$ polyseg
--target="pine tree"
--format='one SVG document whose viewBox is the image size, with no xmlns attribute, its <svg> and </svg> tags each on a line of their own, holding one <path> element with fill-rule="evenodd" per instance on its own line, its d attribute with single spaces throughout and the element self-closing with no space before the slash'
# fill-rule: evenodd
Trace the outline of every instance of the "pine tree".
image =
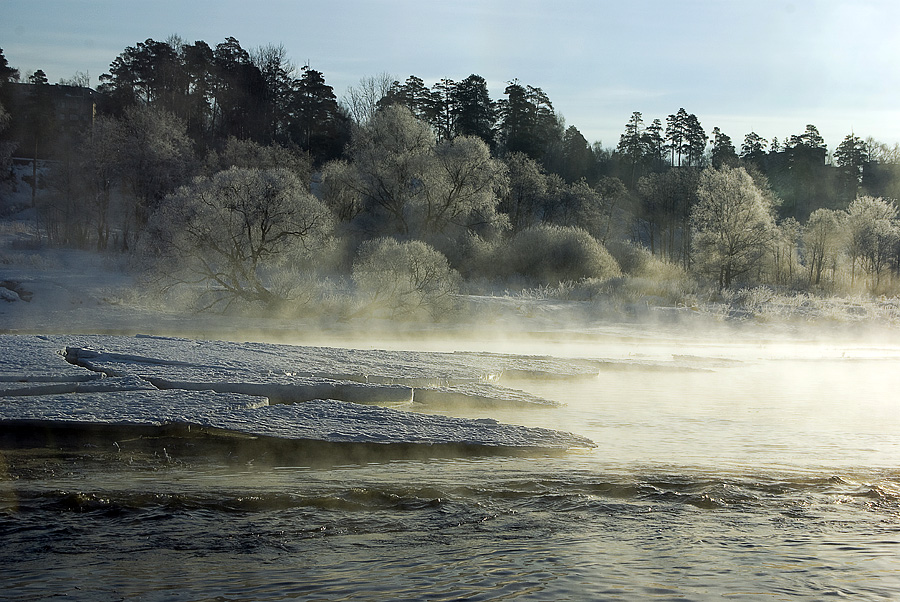
<svg viewBox="0 0 900 602">
<path fill-rule="evenodd" d="M 497 111 L 496 104 L 490 97 L 485 79 L 480 76 L 473 74 L 457 83 L 451 93 L 453 103 L 455 134 L 459 136 L 477 136 L 486 142 L 493 151 L 496 145 L 496 133 Z"/>
<path fill-rule="evenodd" d="M 769 142 L 754 132 L 746 133 L 741 149 L 740 158 L 759 163 L 765 155 L 765 147 Z"/>
<path fill-rule="evenodd" d="M 699 166 L 702 161 L 703 152 L 706 146 L 706 135 L 697 117 L 693 114 L 689 114 L 684 121 L 684 139 L 682 152 L 687 158 L 687 166 Z"/>
<path fill-rule="evenodd" d="M 717 169 L 724 165 L 733 165 L 737 159 L 737 155 L 733 144 L 730 137 L 722 132 L 717 126 L 713 131 L 711 159 L 713 167 Z"/>
<path fill-rule="evenodd" d="M 616 151 L 623 159 L 629 168 L 629 185 L 633 186 L 637 180 L 638 174 L 638 166 L 644 161 L 645 147 L 643 120 L 641 112 L 635 111 L 631 116 L 625 127 L 625 132 L 621 135 Z"/>
<path fill-rule="evenodd" d="M 682 157 L 685 151 L 685 146 L 687 139 L 687 129 L 688 115 L 684 108 L 680 108 L 677 113 L 668 116 L 665 134 L 665 139 L 668 147 L 671 153 L 671 164 L 674 166 L 682 166 Z"/>
<path fill-rule="evenodd" d="M 841 173 L 841 177 L 845 195 L 850 200 L 857 197 L 862 180 L 864 167 L 869 159 L 869 154 L 867 144 L 861 138 L 849 133 L 836 149 L 834 155 L 835 162 Z"/>
<path fill-rule="evenodd" d="M 642 140 L 648 162 L 653 170 L 658 170 L 663 166 L 664 160 L 664 147 L 665 141 L 663 137 L 663 129 L 660 119 L 654 119 L 649 127 L 648 126 L 642 136 Z"/>
</svg>

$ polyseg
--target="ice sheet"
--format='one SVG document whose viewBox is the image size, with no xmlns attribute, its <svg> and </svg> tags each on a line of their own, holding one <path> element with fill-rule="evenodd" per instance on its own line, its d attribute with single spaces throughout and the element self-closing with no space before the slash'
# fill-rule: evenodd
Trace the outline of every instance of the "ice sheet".
<svg viewBox="0 0 900 602">
<path fill-rule="evenodd" d="M 548 401 L 494 384 L 497 362 L 481 362 L 478 354 L 426 354 L 368 351 L 148 337 L 1 335 L 0 340 L 0 365 L 9 378 L 0 385 L 0 421 L 7 427 L 20 423 L 127 425 L 141 426 L 194 425 L 265 437 L 338 443 L 449 445 L 528 449 L 562 449 L 594 446 L 590 441 L 575 434 L 499 423 L 490 419 L 467 419 L 403 411 L 383 404 L 445 406 L 463 402 L 490 407 L 494 404 L 540 405 Z M 390 382 L 395 380 L 437 385 L 419 388 Z M 327 378 L 320 375 L 357 375 L 359 380 Z M 27 380 L 28 375 L 35 375 L 44 380 Z"/>
</svg>

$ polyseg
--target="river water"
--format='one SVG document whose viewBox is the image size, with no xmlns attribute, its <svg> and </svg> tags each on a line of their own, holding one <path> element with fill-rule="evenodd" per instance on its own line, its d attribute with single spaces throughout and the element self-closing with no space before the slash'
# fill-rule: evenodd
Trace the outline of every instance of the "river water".
<svg viewBox="0 0 900 602">
<path fill-rule="evenodd" d="M 602 370 L 596 378 L 563 381 L 521 380 L 502 383 L 568 404 L 564 407 L 520 411 L 465 411 L 459 415 L 572 431 L 594 439 L 597 449 L 525 458 L 481 457 L 320 467 L 232 463 L 221 457 L 174 458 L 155 453 L 125 454 L 105 449 L 0 451 L 0 600 L 141 600 L 743 600 L 900 599 L 900 346 L 857 342 L 842 344 L 783 339 L 624 339 L 558 336 L 493 345 L 498 350 L 635 361 L 637 367 Z M 671 360 L 674 356 L 692 368 L 668 369 L 640 365 L 644 360 Z M 439 347 L 486 350 L 487 342 L 458 340 Z M 434 349 L 437 343 L 379 342 L 383 347 Z"/>
</svg>

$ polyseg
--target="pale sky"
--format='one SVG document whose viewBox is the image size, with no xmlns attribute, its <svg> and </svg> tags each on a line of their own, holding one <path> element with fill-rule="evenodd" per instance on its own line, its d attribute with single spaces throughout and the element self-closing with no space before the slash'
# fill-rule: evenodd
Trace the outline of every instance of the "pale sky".
<svg viewBox="0 0 900 602">
<path fill-rule="evenodd" d="M 362 78 L 386 72 L 401 81 L 414 74 L 431 84 L 443 77 L 460 80 L 474 73 L 485 77 L 496 100 L 510 80 L 542 88 L 569 125 L 575 125 L 589 141 L 613 148 L 633 110 L 642 112 L 647 125 L 655 118 L 662 120 L 682 107 L 697 116 L 708 134 L 718 125 L 739 147 L 746 133 L 753 131 L 768 139 L 802 133 L 809 122 L 817 126 L 832 151 L 849 132 L 892 144 L 900 142 L 900 2 L 892 0 L 456 0 L 442 2 L 421 0 L 4 0 L 0 12 L 0 45 L 11 66 L 26 74 L 42 68 L 52 83 L 88 71 L 93 86 L 125 47 L 150 38 L 162 41 L 175 33 L 188 42 L 204 40 L 212 47 L 232 35 L 248 50 L 271 44 L 283 44 L 292 62 L 320 70 L 339 98 Z"/>
</svg>

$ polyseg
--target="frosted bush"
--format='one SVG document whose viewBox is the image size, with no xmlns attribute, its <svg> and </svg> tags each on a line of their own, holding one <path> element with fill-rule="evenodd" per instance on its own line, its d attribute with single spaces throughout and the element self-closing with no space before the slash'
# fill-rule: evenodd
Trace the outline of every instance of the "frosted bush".
<svg viewBox="0 0 900 602">
<path fill-rule="evenodd" d="M 583 229 L 542 224 L 519 232 L 510 242 L 506 250 L 504 266 L 509 273 L 521 275 L 543 284 L 557 284 L 568 280 L 577 281 L 586 278 L 609 278 L 619 276 L 621 272 L 617 263 L 602 244 Z"/>
<path fill-rule="evenodd" d="M 412 318 L 427 316 L 434 318 L 446 317 L 455 307 L 460 281 L 459 274 L 451 268 L 446 258 L 432 247 L 421 241 L 400 242 L 392 238 L 381 238 L 362 243 L 352 269 L 352 275 L 362 306 L 355 314 L 365 314 L 395 318 L 403 317 Z"/>
</svg>

